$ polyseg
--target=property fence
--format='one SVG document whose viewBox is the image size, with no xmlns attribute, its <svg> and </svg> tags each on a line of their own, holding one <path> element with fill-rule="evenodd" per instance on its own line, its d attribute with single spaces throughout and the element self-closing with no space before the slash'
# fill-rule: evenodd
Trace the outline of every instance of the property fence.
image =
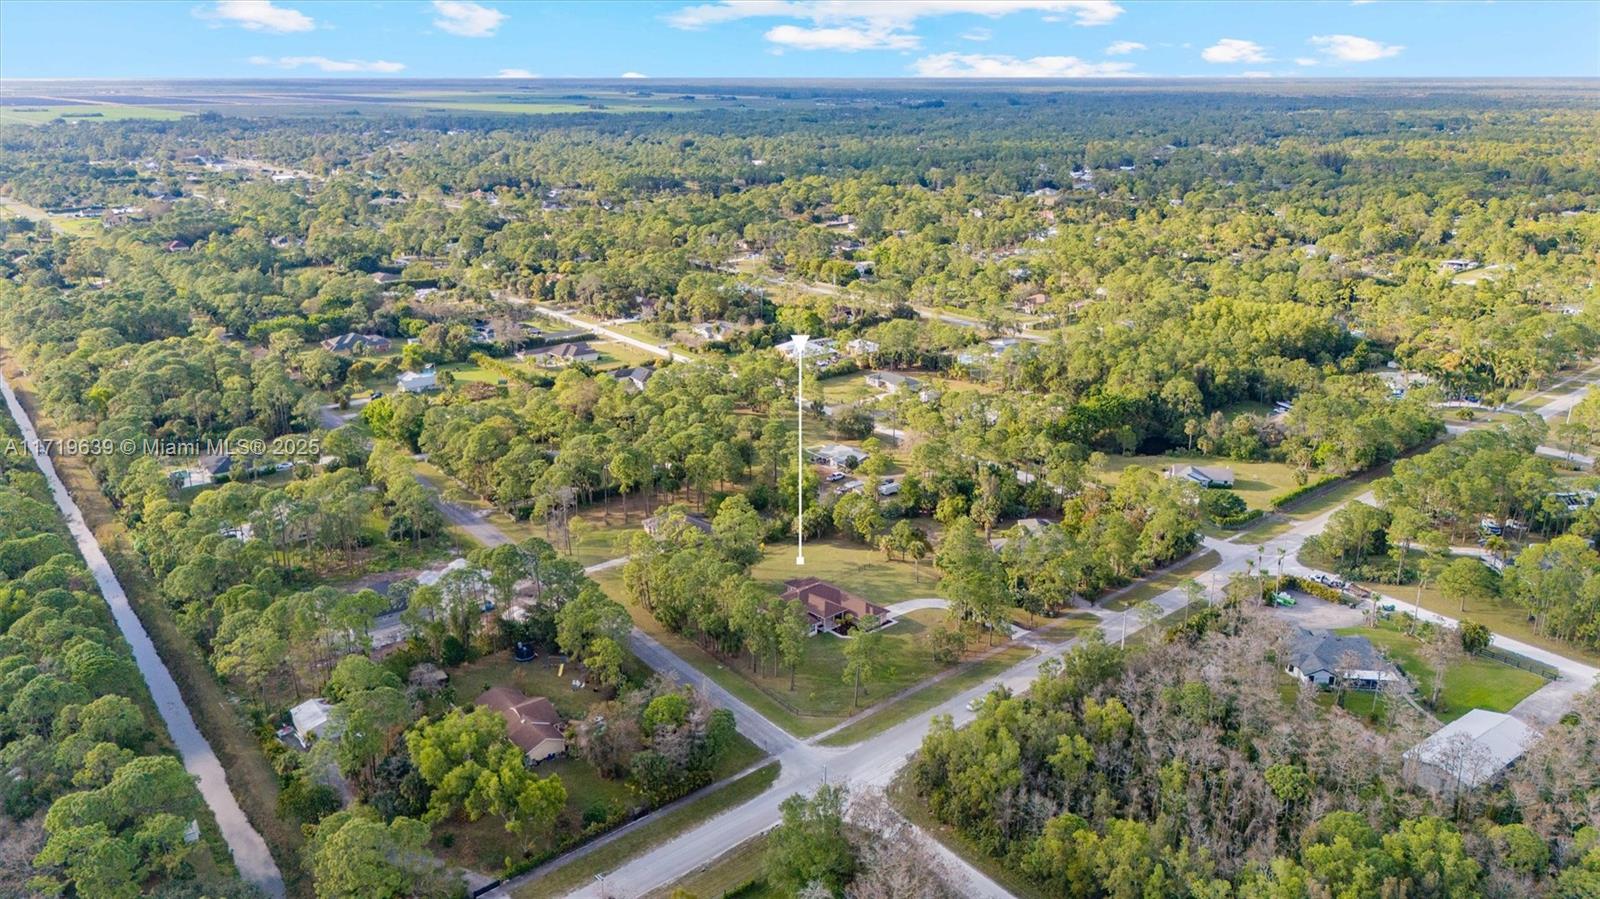
<svg viewBox="0 0 1600 899">
<path fill-rule="evenodd" d="M 1495 646 L 1487 646 L 1479 654 L 1518 668 L 1532 672 L 1548 680 L 1556 680 L 1560 678 L 1560 671 L 1553 666 Z"/>
</svg>

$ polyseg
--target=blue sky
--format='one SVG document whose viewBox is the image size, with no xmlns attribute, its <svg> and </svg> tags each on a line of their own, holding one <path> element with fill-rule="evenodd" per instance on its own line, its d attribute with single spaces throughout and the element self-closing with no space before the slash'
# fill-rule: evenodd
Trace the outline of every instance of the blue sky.
<svg viewBox="0 0 1600 899">
<path fill-rule="evenodd" d="M 1430 76 L 1600 76 L 1600 0 L 1569 2 L 1140 2 L 1133 0 L 801 0 L 545 3 L 456 0 L 316 2 L 309 0 L 177 0 L 169 2 L 49 2 L 6 0 L 0 6 L 0 78 L 319 77 L 621 77 L 983 77 L 1210 76 L 1381 77 Z"/>
</svg>

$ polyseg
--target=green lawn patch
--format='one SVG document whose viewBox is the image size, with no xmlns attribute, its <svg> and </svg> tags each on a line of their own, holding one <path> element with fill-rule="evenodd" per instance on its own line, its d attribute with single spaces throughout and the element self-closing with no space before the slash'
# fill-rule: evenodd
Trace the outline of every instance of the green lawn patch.
<svg viewBox="0 0 1600 899">
<path fill-rule="evenodd" d="M 780 772 L 780 763 L 772 762 L 733 781 L 714 786 L 673 806 L 560 865 L 516 889 L 513 894 L 518 899 L 563 895 L 592 881 L 596 875 L 613 870 L 652 848 L 728 809 L 744 803 L 770 788 Z"/>
<path fill-rule="evenodd" d="M 1097 604 L 1102 608 L 1114 611 L 1135 607 L 1173 589 L 1181 587 L 1185 582 L 1195 579 L 1220 563 L 1220 555 L 1211 549 L 1177 565 L 1141 579 L 1130 586 L 1112 594 Z"/>
<path fill-rule="evenodd" d="M 788 669 L 773 673 L 768 667 L 753 673 L 748 658 L 724 661 L 694 641 L 667 631 L 648 613 L 629 602 L 622 587 L 620 568 L 598 573 L 594 578 L 612 597 L 628 606 L 636 625 L 725 688 L 795 736 L 806 737 L 830 728 L 859 710 L 852 705 L 854 687 L 842 679 L 846 639 L 823 633 L 809 637 L 791 689 Z M 925 609 L 900 616 L 883 632 L 882 671 L 862 689 L 861 709 L 924 681 L 945 667 L 933 660 L 923 636 L 943 619 L 943 610 Z M 973 653 L 985 652 L 990 648 L 980 642 Z M 857 582 L 844 579 L 843 583 L 855 586 Z"/>
<path fill-rule="evenodd" d="M 0 106 L 0 125 L 19 124 L 37 125 L 59 120 L 69 122 L 89 122 L 143 120 L 169 121 L 183 118 L 191 113 L 151 106 L 84 103 L 77 104 L 42 106 Z"/>
<path fill-rule="evenodd" d="M 856 543 L 835 539 L 808 542 L 805 547 L 806 566 L 797 568 L 794 559 L 794 547 L 788 544 L 768 547 L 765 556 L 752 570 L 752 578 L 781 592 L 784 581 L 800 577 L 816 577 L 833 582 L 873 602 L 886 606 L 907 600 L 937 596 L 938 574 L 930 560 L 924 560 L 919 567 L 908 561 L 888 561 L 881 551 Z"/>
<path fill-rule="evenodd" d="M 1173 466 L 1189 465 L 1225 467 L 1234 470 L 1236 480 L 1232 491 L 1252 509 L 1270 509 L 1273 497 L 1297 486 L 1293 469 L 1286 464 L 1275 462 L 1241 462 L 1218 456 L 1203 456 L 1136 455 L 1107 457 L 1105 468 L 1099 473 L 1101 480 L 1113 485 L 1120 477 L 1121 473 L 1129 467 L 1138 466 L 1162 472 Z"/>
<path fill-rule="evenodd" d="M 1545 685 L 1546 681 L 1537 675 L 1482 656 L 1471 656 L 1458 661 L 1446 670 L 1438 706 L 1433 711 L 1440 720 L 1447 723 L 1476 708 L 1506 713 L 1524 698 Z M 1437 672 L 1423 660 L 1420 641 L 1401 630 L 1397 622 L 1387 621 L 1378 626 L 1341 629 L 1340 634 L 1365 636 L 1386 653 L 1411 679 L 1423 700 L 1431 695 Z"/>
<path fill-rule="evenodd" d="M 904 696 L 820 740 L 821 745 L 846 746 L 861 742 L 907 720 L 926 713 L 955 696 L 1003 672 L 1034 655 L 1034 650 L 1018 643 L 1002 647 L 996 654 L 966 664 L 953 674 Z"/>
</svg>

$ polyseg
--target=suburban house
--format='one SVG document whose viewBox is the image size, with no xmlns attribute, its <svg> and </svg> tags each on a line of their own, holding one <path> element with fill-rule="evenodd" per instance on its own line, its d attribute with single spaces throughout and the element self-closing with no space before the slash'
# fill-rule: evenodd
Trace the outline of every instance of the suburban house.
<svg viewBox="0 0 1600 899">
<path fill-rule="evenodd" d="M 1235 483 L 1235 472 L 1229 467 L 1178 465 L 1169 469 L 1168 478 L 1187 478 L 1203 487 L 1231 489 Z"/>
<path fill-rule="evenodd" d="M 180 239 L 176 239 L 169 242 L 165 246 L 166 252 L 182 252 L 190 249 L 190 244 Z"/>
<path fill-rule="evenodd" d="M 1326 630 L 1297 629 L 1286 668 L 1289 674 L 1320 687 L 1330 687 L 1341 683 L 1348 688 L 1370 691 L 1380 690 L 1387 683 L 1400 681 L 1403 677 L 1393 664 L 1383 657 L 1367 638 L 1359 636 L 1341 636 Z"/>
<path fill-rule="evenodd" d="M 653 538 L 660 539 L 668 534 L 668 526 L 674 517 L 664 514 L 647 517 L 643 522 L 643 526 L 647 534 Z M 684 526 L 691 527 L 704 533 L 708 534 L 712 533 L 712 523 L 702 516 L 691 514 L 683 514 L 675 517 L 681 520 Z"/>
<path fill-rule="evenodd" d="M 830 365 L 837 357 L 834 342 L 831 338 L 810 339 L 804 346 L 803 357 L 820 368 Z M 774 346 L 787 360 L 794 361 L 802 352 L 795 340 L 791 339 Z"/>
<path fill-rule="evenodd" d="M 403 392 L 417 393 L 437 389 L 437 372 L 430 366 L 419 372 L 406 371 L 397 376 L 397 389 Z"/>
<path fill-rule="evenodd" d="M 914 392 L 921 388 L 921 382 L 915 378 L 893 372 L 874 371 L 868 374 L 865 379 L 865 383 L 869 386 L 892 394 L 903 391 Z"/>
<path fill-rule="evenodd" d="M 813 633 L 825 631 L 836 632 L 849 629 L 856 621 L 869 615 L 878 617 L 880 627 L 889 623 L 888 610 L 832 584 L 814 577 L 786 580 L 782 599 L 801 602 L 813 626 Z"/>
<path fill-rule="evenodd" d="M 1465 259 L 1447 259 L 1442 262 L 1441 266 L 1444 271 L 1455 273 L 1461 273 L 1476 268 L 1478 265 L 1477 261 Z"/>
<path fill-rule="evenodd" d="M 1016 535 L 1018 539 L 1025 541 L 1030 538 L 1041 533 L 1055 522 L 1042 518 L 1024 518 L 1019 520 L 1006 532 Z M 1011 537 L 1001 536 L 990 539 L 990 544 L 992 548 L 998 551 L 1011 542 Z"/>
<path fill-rule="evenodd" d="M 719 320 L 694 324 L 692 330 L 694 334 L 704 340 L 711 341 L 724 340 L 736 332 L 736 328 L 729 322 Z"/>
<path fill-rule="evenodd" d="M 375 353 L 381 353 L 389 351 L 391 347 L 391 342 L 387 337 L 349 332 L 342 335 L 324 340 L 320 343 L 323 348 L 336 353 L 359 351 Z"/>
<path fill-rule="evenodd" d="M 878 342 L 863 338 L 856 338 L 847 342 L 845 346 L 847 352 L 852 355 L 870 355 L 878 352 L 880 346 Z"/>
<path fill-rule="evenodd" d="M 599 360 L 600 354 L 589 346 L 577 343 L 565 343 L 542 349 L 535 353 L 536 360 L 545 365 L 568 365 L 576 363 L 592 363 Z"/>
<path fill-rule="evenodd" d="M 619 369 L 612 372 L 613 377 L 624 384 L 627 388 L 635 392 L 642 392 L 655 371 L 653 367 L 643 366 L 645 367 L 632 367 Z"/>
<path fill-rule="evenodd" d="M 512 687 L 493 686 L 477 697 L 474 703 L 499 712 L 506 720 L 508 738 L 522 750 L 527 761 L 536 763 L 564 753 L 566 749 L 564 731 L 560 717 L 551 701 L 544 697 L 528 697 Z"/>
<path fill-rule="evenodd" d="M 201 458 L 191 467 L 172 471 L 168 476 L 174 487 L 180 489 L 209 485 L 216 482 L 220 478 L 230 474 L 232 466 L 232 458 L 225 454 Z"/>
<path fill-rule="evenodd" d="M 1020 341 L 1016 338 L 1003 337 L 988 340 L 963 350 L 957 357 L 958 362 L 965 365 L 970 365 L 978 363 L 992 357 L 998 357 L 1007 350 L 1018 345 Z"/>
<path fill-rule="evenodd" d="M 828 444 L 812 448 L 808 452 L 813 463 L 827 465 L 840 469 L 847 468 L 852 468 L 868 458 L 868 454 L 858 449 L 838 444 Z"/>
<path fill-rule="evenodd" d="M 312 737 L 321 737 L 330 722 L 331 705 L 324 698 L 311 698 L 293 707 L 290 711 L 291 724 L 295 737 L 303 748 L 309 748 Z"/>
<path fill-rule="evenodd" d="M 1480 709 L 1475 709 L 1443 727 L 1403 754 L 1403 770 L 1407 777 L 1420 786 L 1436 792 L 1456 792 L 1475 788 L 1495 778 L 1522 755 L 1537 736 L 1537 732 L 1521 721 L 1506 714 Z"/>
<path fill-rule="evenodd" d="M 371 279 L 376 283 L 380 285 L 393 283 L 400 280 L 400 276 L 393 273 L 380 271 L 373 274 Z"/>
</svg>

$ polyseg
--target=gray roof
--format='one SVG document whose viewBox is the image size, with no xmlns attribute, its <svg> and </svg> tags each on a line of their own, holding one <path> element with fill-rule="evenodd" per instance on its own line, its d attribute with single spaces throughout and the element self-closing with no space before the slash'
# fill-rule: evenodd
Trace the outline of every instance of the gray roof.
<svg viewBox="0 0 1600 899">
<path fill-rule="evenodd" d="M 1393 667 L 1365 637 L 1338 635 L 1326 630 L 1310 630 L 1300 629 L 1296 634 L 1289 661 L 1302 672 L 1309 674 L 1324 670 L 1329 672 L 1352 671 L 1393 672 Z"/>
</svg>

